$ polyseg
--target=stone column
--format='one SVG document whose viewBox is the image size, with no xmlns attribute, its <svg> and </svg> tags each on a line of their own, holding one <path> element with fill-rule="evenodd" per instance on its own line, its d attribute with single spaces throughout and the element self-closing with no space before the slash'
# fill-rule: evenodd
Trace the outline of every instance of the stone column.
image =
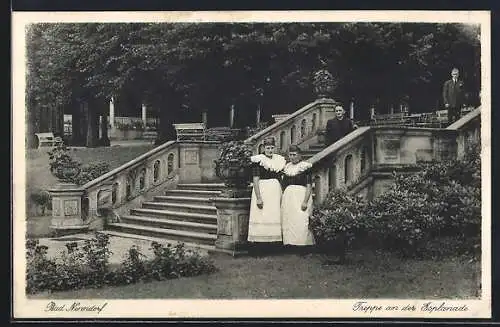
<svg viewBox="0 0 500 327">
<path fill-rule="evenodd" d="M 230 109 L 230 113 L 229 126 L 231 128 L 233 128 L 234 124 L 234 120 L 235 112 L 234 105 L 231 105 Z"/>
<path fill-rule="evenodd" d="M 260 126 L 261 116 L 261 108 L 259 105 L 256 112 L 256 127 L 259 127 Z"/>
<path fill-rule="evenodd" d="M 84 191 L 78 188 L 77 184 L 63 183 L 56 186 L 48 190 L 52 198 L 52 217 L 50 227 L 53 230 L 58 234 L 62 233 L 85 231 L 88 227 L 84 222 L 82 216 L 82 198 Z"/>
<path fill-rule="evenodd" d="M 202 121 L 205 125 L 206 127 L 207 125 L 207 113 L 208 112 L 204 111 L 202 113 Z"/>
<path fill-rule="evenodd" d="M 147 121 L 147 106 L 144 104 L 142 104 L 142 120 L 144 127 L 146 127 Z"/>
<path fill-rule="evenodd" d="M 247 243 L 250 205 L 251 197 L 239 198 L 232 198 L 218 197 L 211 200 L 217 210 L 217 239 L 215 243 L 216 248 L 226 251 L 235 256 L 247 253 L 246 247 Z"/>
<path fill-rule="evenodd" d="M 112 131 L 114 129 L 115 125 L 114 119 L 115 117 L 114 100 L 114 99 L 112 96 L 109 102 L 109 119 Z"/>
</svg>

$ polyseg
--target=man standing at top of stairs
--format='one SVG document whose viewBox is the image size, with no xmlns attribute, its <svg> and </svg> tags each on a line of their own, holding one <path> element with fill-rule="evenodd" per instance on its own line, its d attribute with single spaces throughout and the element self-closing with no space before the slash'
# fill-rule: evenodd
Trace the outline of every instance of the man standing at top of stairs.
<svg viewBox="0 0 500 327">
<path fill-rule="evenodd" d="M 334 143 L 357 128 L 357 127 L 349 118 L 345 117 L 345 110 L 341 105 L 337 105 L 335 109 L 335 117 L 327 121 L 325 135 L 325 145 L 328 146 Z"/>
</svg>

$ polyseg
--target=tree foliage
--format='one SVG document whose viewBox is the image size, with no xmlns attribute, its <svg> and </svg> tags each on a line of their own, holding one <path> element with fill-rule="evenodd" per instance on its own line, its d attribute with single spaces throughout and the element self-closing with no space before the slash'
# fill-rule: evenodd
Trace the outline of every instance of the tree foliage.
<svg viewBox="0 0 500 327">
<path fill-rule="evenodd" d="M 116 96 L 125 93 L 132 94 L 161 111 L 175 111 L 185 107 L 192 115 L 207 110 L 218 114 L 233 104 L 246 108 L 264 107 L 264 118 L 278 112 L 289 112 L 312 100 L 311 75 L 320 68 L 327 67 L 340 82 L 336 97 L 344 103 L 354 98 L 363 114 L 367 114 L 369 105 L 376 103 L 382 111 L 390 105 L 397 105 L 402 98 L 409 99 L 416 111 L 429 111 L 439 101 L 440 87 L 454 65 L 459 67 L 471 93 L 477 97 L 480 86 L 480 48 L 478 27 L 453 24 L 363 23 L 237 23 L 172 23 L 94 23 L 48 24 L 32 24 L 28 31 L 28 95 L 30 107 L 67 105 L 72 99 L 79 99 Z M 478 101 L 471 95 L 470 102 Z M 210 115 L 215 119 L 221 115 Z"/>
</svg>

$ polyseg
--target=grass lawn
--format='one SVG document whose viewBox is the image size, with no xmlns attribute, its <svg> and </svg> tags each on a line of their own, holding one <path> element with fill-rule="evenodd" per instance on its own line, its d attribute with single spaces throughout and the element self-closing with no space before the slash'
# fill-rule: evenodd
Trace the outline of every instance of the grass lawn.
<svg viewBox="0 0 500 327">
<path fill-rule="evenodd" d="M 154 145 L 148 145 L 129 146 L 119 146 L 92 148 L 72 148 L 71 155 L 80 161 L 84 164 L 101 161 L 107 162 L 110 166 L 110 170 L 116 168 L 125 163 L 154 148 Z M 49 172 L 49 158 L 47 153 L 50 149 L 47 148 L 43 149 L 29 149 L 26 153 L 27 178 L 26 180 L 27 192 L 35 188 L 44 189 L 58 183 L 57 179 Z"/>
<path fill-rule="evenodd" d="M 402 259 L 386 252 L 375 253 L 370 250 L 356 250 L 351 253 L 346 264 L 325 266 L 320 254 L 311 254 L 304 256 L 293 254 L 281 254 L 257 257 L 248 257 L 235 258 L 225 255 L 212 256 L 219 271 L 213 274 L 158 282 L 141 283 L 120 287 L 108 287 L 100 289 L 88 289 L 64 292 L 35 294 L 29 298 L 86 299 L 104 298 L 111 299 L 178 299 L 182 298 L 197 299 L 209 298 L 214 299 L 261 299 L 368 298 L 476 298 L 480 293 L 478 287 L 480 279 L 480 264 L 463 258 L 451 258 L 439 261 Z"/>
</svg>

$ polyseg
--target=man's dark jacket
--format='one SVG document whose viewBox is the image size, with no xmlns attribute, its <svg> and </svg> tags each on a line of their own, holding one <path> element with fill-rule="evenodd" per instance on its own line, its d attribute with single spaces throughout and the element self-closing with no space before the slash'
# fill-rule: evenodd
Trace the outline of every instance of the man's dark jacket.
<svg viewBox="0 0 500 327">
<path fill-rule="evenodd" d="M 331 119 L 327 121 L 325 135 L 325 142 L 327 145 L 331 145 L 348 134 L 354 130 L 354 126 L 352 121 L 345 117 L 340 120 L 336 118 Z"/>
<path fill-rule="evenodd" d="M 455 108 L 460 108 L 462 105 L 464 100 L 463 87 L 463 81 L 458 79 L 456 83 L 452 79 L 445 81 L 443 88 L 443 98 L 444 104 L 449 104 L 450 107 Z"/>
</svg>

